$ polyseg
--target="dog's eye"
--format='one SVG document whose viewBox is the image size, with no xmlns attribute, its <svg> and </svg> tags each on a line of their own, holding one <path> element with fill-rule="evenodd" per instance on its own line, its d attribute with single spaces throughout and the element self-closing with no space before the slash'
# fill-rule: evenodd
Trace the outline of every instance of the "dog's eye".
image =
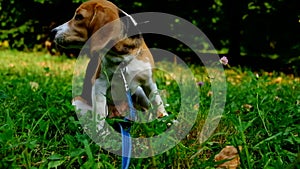
<svg viewBox="0 0 300 169">
<path fill-rule="evenodd" d="M 83 15 L 79 14 L 76 14 L 74 19 L 78 21 L 82 20 L 84 18 Z"/>
</svg>

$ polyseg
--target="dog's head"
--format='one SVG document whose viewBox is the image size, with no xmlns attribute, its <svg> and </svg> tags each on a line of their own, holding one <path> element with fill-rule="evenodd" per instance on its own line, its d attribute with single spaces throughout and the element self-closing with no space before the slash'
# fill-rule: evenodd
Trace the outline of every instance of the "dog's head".
<svg viewBox="0 0 300 169">
<path fill-rule="evenodd" d="M 84 44 L 97 30 L 101 28 L 108 23 L 113 21 L 119 18 L 118 12 L 118 8 L 112 3 L 106 0 L 91 0 L 80 5 L 76 10 L 74 15 L 72 19 L 65 23 L 57 27 L 52 30 L 52 35 L 53 33 L 55 43 L 65 48 L 81 48 Z M 119 25 L 114 23 L 115 24 L 110 24 L 105 28 L 105 32 L 101 33 L 101 37 L 96 36 L 95 39 L 93 36 L 92 43 L 94 41 L 96 45 L 92 45 L 92 49 L 93 48 L 101 49 L 106 46 L 109 41 L 114 38 L 119 34 Z"/>
</svg>

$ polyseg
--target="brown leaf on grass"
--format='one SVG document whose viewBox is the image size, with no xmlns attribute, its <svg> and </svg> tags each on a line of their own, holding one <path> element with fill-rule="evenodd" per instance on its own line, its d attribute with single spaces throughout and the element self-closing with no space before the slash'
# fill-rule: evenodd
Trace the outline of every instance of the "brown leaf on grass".
<svg viewBox="0 0 300 169">
<path fill-rule="evenodd" d="M 243 108 L 248 112 L 253 108 L 253 106 L 249 104 L 243 104 L 242 107 Z"/>
<path fill-rule="evenodd" d="M 211 97 L 213 94 L 212 90 L 211 92 L 210 90 L 207 94 L 208 97 Z"/>
<path fill-rule="evenodd" d="M 216 168 L 223 169 L 237 169 L 240 164 L 240 159 L 238 154 L 238 150 L 233 146 L 227 146 L 221 150 L 219 154 L 217 154 L 214 158 L 215 161 L 228 160 L 221 164 L 216 167 Z M 241 148 L 239 145 L 239 149 L 241 150 Z"/>
</svg>

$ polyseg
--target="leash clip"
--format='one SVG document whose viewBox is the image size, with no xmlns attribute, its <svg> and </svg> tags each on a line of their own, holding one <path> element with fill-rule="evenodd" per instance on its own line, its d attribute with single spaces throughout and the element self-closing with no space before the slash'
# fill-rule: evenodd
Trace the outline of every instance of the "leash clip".
<svg viewBox="0 0 300 169">
<path fill-rule="evenodd" d="M 124 73 L 126 73 L 127 67 L 122 65 L 120 69 L 121 74 L 124 84 L 124 86 L 127 93 L 129 91 L 129 87 L 125 77 Z"/>
</svg>

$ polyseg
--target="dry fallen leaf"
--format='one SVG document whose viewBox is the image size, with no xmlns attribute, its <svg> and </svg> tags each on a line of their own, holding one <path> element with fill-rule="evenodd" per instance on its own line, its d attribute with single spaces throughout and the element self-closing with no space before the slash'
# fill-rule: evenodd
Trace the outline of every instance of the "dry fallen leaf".
<svg viewBox="0 0 300 169">
<path fill-rule="evenodd" d="M 217 166 L 217 168 L 228 169 L 237 169 L 240 164 L 240 160 L 237 149 L 233 146 L 227 146 L 221 150 L 219 154 L 216 155 L 214 159 L 217 163 L 217 161 L 225 160 L 229 160 Z M 238 148 L 241 150 L 241 147 Z"/>
<path fill-rule="evenodd" d="M 213 94 L 212 90 L 211 92 L 210 90 L 207 94 L 208 97 L 211 97 Z"/>
<path fill-rule="evenodd" d="M 241 108 L 243 108 L 247 111 L 249 112 L 253 107 L 253 106 L 249 104 L 245 104 L 241 106 L 243 107 Z"/>
</svg>

